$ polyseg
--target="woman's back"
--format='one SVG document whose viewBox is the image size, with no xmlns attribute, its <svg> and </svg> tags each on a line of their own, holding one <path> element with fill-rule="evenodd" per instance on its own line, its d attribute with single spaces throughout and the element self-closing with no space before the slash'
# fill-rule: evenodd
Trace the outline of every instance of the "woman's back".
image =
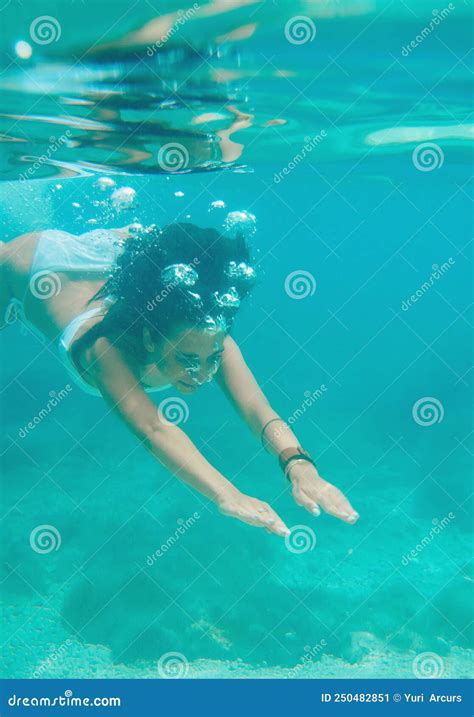
<svg viewBox="0 0 474 717">
<path fill-rule="evenodd" d="M 88 303 L 105 282 L 122 248 L 122 243 L 128 236 L 128 228 L 108 230 L 95 230 L 78 236 L 59 230 L 48 230 L 23 235 L 2 246 L 2 275 L 8 288 L 13 311 L 22 311 L 29 323 L 50 339 L 54 339 L 73 319 L 86 310 L 100 306 L 103 301 Z"/>
</svg>

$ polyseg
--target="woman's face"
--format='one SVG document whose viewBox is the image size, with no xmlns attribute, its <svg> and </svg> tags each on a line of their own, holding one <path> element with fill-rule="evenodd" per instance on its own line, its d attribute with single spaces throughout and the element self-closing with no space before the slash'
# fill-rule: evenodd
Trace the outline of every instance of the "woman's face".
<svg viewBox="0 0 474 717">
<path fill-rule="evenodd" d="M 160 345 L 157 363 L 159 369 L 170 383 L 183 393 L 191 393 L 196 391 L 199 386 L 212 380 L 219 367 L 224 347 L 225 332 L 221 331 L 213 333 L 198 330 L 194 328 L 188 328 L 178 332 Z"/>
</svg>

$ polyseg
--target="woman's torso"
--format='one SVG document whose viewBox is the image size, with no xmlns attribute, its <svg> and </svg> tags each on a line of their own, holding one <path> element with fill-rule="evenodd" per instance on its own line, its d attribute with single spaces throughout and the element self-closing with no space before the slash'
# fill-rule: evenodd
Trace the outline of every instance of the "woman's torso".
<svg viewBox="0 0 474 717">
<path fill-rule="evenodd" d="M 47 232 L 35 232 L 20 236 L 6 244 L 4 249 L 7 263 L 7 278 L 12 298 L 22 305 L 25 319 L 49 340 L 56 340 L 74 320 L 86 312 L 93 316 L 85 316 L 83 321 L 78 321 L 78 326 L 68 347 L 69 356 L 74 355 L 74 364 L 88 383 L 92 381 L 82 363 L 81 353 L 74 351 L 74 344 L 91 328 L 102 320 L 107 311 L 107 306 L 102 299 L 91 301 L 93 297 L 105 283 L 107 276 L 98 266 L 89 267 L 86 259 L 80 267 L 65 271 L 57 267 L 47 269 L 48 261 L 38 261 L 38 249 L 40 241 L 45 242 Z M 146 375 L 146 386 L 152 388 L 166 387 L 166 383 L 159 372 L 148 369 Z M 128 226 L 120 229 L 108 230 L 118 242 L 125 242 L 129 235 Z M 143 371 L 137 366 L 130 366 L 139 376 Z M 72 240 L 81 238 L 69 234 Z M 59 232 L 55 232 L 57 241 Z"/>
</svg>

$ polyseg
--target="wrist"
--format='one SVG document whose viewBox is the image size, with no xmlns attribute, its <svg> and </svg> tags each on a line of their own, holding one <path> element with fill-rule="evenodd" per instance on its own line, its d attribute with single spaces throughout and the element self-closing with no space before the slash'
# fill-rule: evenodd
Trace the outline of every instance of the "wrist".
<svg viewBox="0 0 474 717">
<path fill-rule="evenodd" d="M 224 502 L 226 502 L 230 497 L 234 497 L 241 492 L 229 481 L 223 477 L 222 477 L 215 489 L 214 494 L 212 498 L 213 502 L 218 506 Z"/>
<path fill-rule="evenodd" d="M 315 464 L 310 454 L 298 444 L 298 445 L 283 449 L 279 454 L 278 458 L 280 467 L 285 477 L 289 480 L 289 473 L 294 464 L 298 464 L 305 463 L 315 468 Z"/>
<path fill-rule="evenodd" d="M 286 478 L 290 483 L 294 483 L 301 479 L 304 479 L 309 477 L 313 480 L 322 480 L 319 475 L 317 468 L 315 464 L 302 459 L 292 461 L 289 465 L 286 472 Z"/>
</svg>

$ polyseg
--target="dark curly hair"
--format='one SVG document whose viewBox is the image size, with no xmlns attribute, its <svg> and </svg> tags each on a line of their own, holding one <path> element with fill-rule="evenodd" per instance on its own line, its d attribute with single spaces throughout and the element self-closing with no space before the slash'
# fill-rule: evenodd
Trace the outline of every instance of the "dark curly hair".
<svg viewBox="0 0 474 717">
<path fill-rule="evenodd" d="M 113 268 L 111 276 L 89 302 L 109 297 L 110 305 L 104 319 L 86 332 L 74 345 L 74 354 L 100 337 L 107 337 L 140 363 L 146 362 L 147 354 L 143 341 L 143 330 L 146 326 L 155 340 L 165 339 L 174 330 L 187 326 L 198 326 L 209 317 L 215 320 L 222 316 L 230 332 L 237 307 L 221 306 L 216 299 L 216 293 L 221 294 L 234 286 L 241 300 L 249 293 L 252 282 L 237 275 L 229 278 L 227 271 L 230 262 L 247 264 L 251 261 L 249 247 L 243 233 L 232 237 L 209 228 L 201 228 L 191 223 L 173 223 L 162 229 L 152 227 L 131 236 L 125 241 L 123 250 Z M 174 264 L 191 265 L 197 273 L 197 281 L 191 286 L 171 284 L 162 277 L 162 269 Z"/>
</svg>

